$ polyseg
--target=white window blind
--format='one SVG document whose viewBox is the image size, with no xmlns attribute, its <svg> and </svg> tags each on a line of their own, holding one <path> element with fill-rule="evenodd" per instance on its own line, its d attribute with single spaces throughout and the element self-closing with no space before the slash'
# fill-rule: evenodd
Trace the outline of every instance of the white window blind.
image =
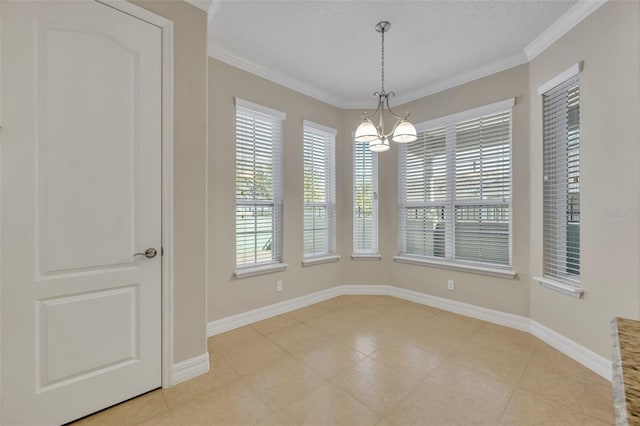
<svg viewBox="0 0 640 426">
<path fill-rule="evenodd" d="M 327 255 L 334 253 L 335 249 L 335 130 L 306 121 L 304 125 L 303 140 L 304 194 L 304 257 L 307 258 Z"/>
<path fill-rule="evenodd" d="M 507 111 L 456 124 L 455 177 L 455 224 L 455 259 L 506 265 L 510 265 L 511 179 L 511 112 Z"/>
<path fill-rule="evenodd" d="M 282 192 L 282 123 L 284 115 L 275 111 L 273 115 L 265 112 L 268 108 L 257 106 L 236 99 L 236 266 L 246 267 L 278 262 L 282 261 L 282 213 L 283 209 Z"/>
<path fill-rule="evenodd" d="M 354 142 L 353 147 L 353 241 L 353 254 L 370 255 L 378 254 L 378 221 L 377 154 L 370 150 L 367 142 Z"/>
<path fill-rule="evenodd" d="M 399 203 L 400 209 L 399 244 L 401 256 L 425 257 L 451 261 L 503 266 L 511 266 L 511 109 L 457 122 L 458 114 L 449 123 L 445 118 L 437 120 L 441 127 L 419 132 L 417 141 L 401 146 L 399 158 Z"/>
<path fill-rule="evenodd" d="M 544 276 L 553 280 L 572 285 L 579 286 L 580 276 L 580 176 L 579 153 L 580 138 L 579 113 L 579 76 L 575 75 L 553 88 L 543 93 L 543 154 L 544 158 L 543 173 L 543 235 L 544 257 Z"/>
<path fill-rule="evenodd" d="M 419 133 L 416 142 L 401 145 L 400 154 L 400 180 L 400 254 L 424 257 L 445 258 L 445 221 L 450 215 L 447 207 L 447 203 L 450 185 L 447 179 L 447 157 L 446 128 L 443 127 L 428 131 Z"/>
</svg>

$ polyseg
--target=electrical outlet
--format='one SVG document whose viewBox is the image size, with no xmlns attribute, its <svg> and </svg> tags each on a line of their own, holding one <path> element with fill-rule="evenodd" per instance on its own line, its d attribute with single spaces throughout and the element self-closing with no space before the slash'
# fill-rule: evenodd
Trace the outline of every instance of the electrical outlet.
<svg viewBox="0 0 640 426">
<path fill-rule="evenodd" d="M 279 292 L 283 291 L 283 281 L 277 281 L 276 286 L 276 290 Z"/>
<path fill-rule="evenodd" d="M 454 291 L 455 287 L 454 282 L 454 280 L 448 280 L 448 290 L 450 291 Z"/>
</svg>

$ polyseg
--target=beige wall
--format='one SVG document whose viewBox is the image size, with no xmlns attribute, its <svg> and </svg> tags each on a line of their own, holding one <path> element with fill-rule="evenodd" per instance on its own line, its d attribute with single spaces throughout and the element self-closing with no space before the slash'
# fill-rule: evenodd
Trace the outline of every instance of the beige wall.
<svg viewBox="0 0 640 426">
<path fill-rule="evenodd" d="M 512 121 L 513 146 L 513 269 L 519 275 L 514 279 L 504 279 L 437 268 L 396 263 L 391 263 L 391 281 L 395 286 L 514 314 L 529 316 L 528 288 L 529 278 L 529 263 L 528 240 L 529 233 L 528 164 L 528 118 L 529 114 L 528 83 L 528 65 L 522 65 L 394 108 L 398 111 L 410 111 L 412 122 L 418 123 L 510 98 L 516 98 Z M 398 150 L 393 143 L 391 151 L 381 155 L 380 160 L 389 171 L 384 184 L 385 192 L 393 195 L 386 205 L 388 222 L 383 225 L 390 229 L 390 236 L 386 243 L 390 256 L 397 252 L 397 203 L 395 197 L 397 185 Z M 455 291 L 447 291 L 447 279 L 455 280 Z"/>
<path fill-rule="evenodd" d="M 178 362 L 206 353 L 206 239 L 206 186 L 207 96 L 207 53 L 206 49 L 207 21 L 206 13 L 181 1 L 157 1 L 148 0 L 133 2 L 173 21 L 174 25 L 174 314 L 174 362 Z"/>
<path fill-rule="evenodd" d="M 303 239 L 302 227 L 303 197 L 302 139 L 304 119 L 340 130 L 341 126 L 341 113 L 339 109 L 209 58 L 209 148 L 208 271 L 208 317 L 210 321 L 336 286 L 339 282 L 340 264 L 349 253 L 344 251 L 343 239 L 338 239 L 337 250 L 342 257 L 341 262 L 302 267 Z M 283 260 L 289 265 L 285 271 L 240 279 L 234 279 L 235 262 L 235 108 L 234 97 L 236 97 L 287 113 L 283 131 L 284 157 L 284 223 Z M 345 206 L 342 184 L 337 192 L 338 235 L 342 234 L 345 225 L 342 219 Z M 339 130 L 336 140 L 338 158 L 342 151 L 342 134 Z M 276 283 L 279 279 L 284 282 L 284 291 L 276 293 Z M 342 183 L 344 171 L 341 167 L 336 172 L 337 181 Z"/>
<path fill-rule="evenodd" d="M 352 250 L 352 133 L 359 123 L 360 110 L 340 110 L 210 58 L 209 63 L 210 140 L 209 161 L 209 272 L 208 289 L 209 321 L 342 284 L 390 284 L 415 291 L 531 318 L 600 354 L 609 358 L 609 320 L 616 315 L 638 318 L 640 311 L 640 244 L 638 184 L 640 180 L 640 20 L 640 3 L 610 1 L 528 64 L 522 65 L 394 108 L 398 111 L 411 111 L 412 122 L 417 123 L 513 97 L 517 99 L 513 112 L 513 270 L 517 272 L 516 279 L 504 279 L 436 268 L 395 263 L 393 257 L 397 251 L 397 146 L 379 156 L 379 209 L 380 261 L 353 261 L 350 257 Z M 585 60 L 581 81 L 582 277 L 586 293 L 583 301 L 540 287 L 532 278 L 542 274 L 541 107 L 537 87 L 579 60 Z M 286 112 L 285 133 L 285 198 L 284 261 L 290 265 L 285 272 L 238 280 L 231 278 L 234 270 L 234 96 Z M 339 129 L 336 147 L 337 188 L 338 263 L 302 268 L 302 156 L 301 143 L 303 118 Z M 275 281 L 284 280 L 285 292 L 275 293 Z M 447 279 L 455 279 L 456 291 L 446 291 Z M 622 218 L 614 216 L 618 209 L 626 212 Z"/>
<path fill-rule="evenodd" d="M 360 111 L 338 109 L 210 58 L 209 63 L 210 140 L 209 161 L 209 321 L 246 311 L 341 284 L 389 284 L 499 310 L 528 316 L 528 180 L 527 167 L 528 71 L 526 66 L 518 67 L 466 85 L 401 106 L 399 110 L 410 110 L 415 123 L 513 97 L 517 98 L 514 114 L 514 217 L 514 266 L 519 278 L 508 280 L 432 268 L 393 263 L 397 238 L 397 147 L 379 156 L 379 237 L 382 260 L 352 261 L 352 172 L 353 148 L 351 133 L 359 123 Z M 237 280 L 232 277 L 235 265 L 234 240 L 234 161 L 235 157 L 234 96 L 288 113 L 284 130 L 285 196 L 284 262 L 290 265 L 286 271 Z M 301 143 L 303 118 L 339 129 L 336 141 L 337 209 L 337 253 L 342 257 L 338 263 L 302 268 L 302 150 Z M 456 292 L 446 292 L 447 279 L 456 279 Z M 285 292 L 275 293 L 276 280 L 284 280 Z"/>
<path fill-rule="evenodd" d="M 531 282 L 531 318 L 609 359 L 610 355 L 609 321 L 616 316 L 639 318 L 640 255 L 639 212 L 640 148 L 640 2 L 609 1 L 530 63 L 530 136 L 531 262 L 532 276 L 540 276 L 542 272 L 542 147 L 541 99 L 536 88 L 578 61 L 585 61 L 580 80 L 581 180 L 581 279 L 585 292 L 584 300 L 577 300 L 539 286 L 535 281 Z M 629 209 L 621 218 L 608 214 L 607 209 L 618 210 Z"/>
</svg>

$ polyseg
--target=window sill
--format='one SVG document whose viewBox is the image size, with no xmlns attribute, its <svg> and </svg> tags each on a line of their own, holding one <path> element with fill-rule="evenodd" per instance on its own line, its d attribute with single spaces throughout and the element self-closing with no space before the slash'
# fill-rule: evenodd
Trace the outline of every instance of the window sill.
<svg viewBox="0 0 640 426">
<path fill-rule="evenodd" d="M 351 260 L 358 261 L 377 261 L 382 259 L 381 255 L 377 254 L 354 254 L 351 256 Z"/>
<path fill-rule="evenodd" d="M 532 278 L 537 281 L 542 286 L 569 296 L 576 298 L 582 298 L 584 291 L 581 287 L 574 286 L 567 284 L 562 283 L 545 278 L 537 277 Z"/>
<path fill-rule="evenodd" d="M 335 255 L 329 255 L 325 256 L 315 257 L 305 259 L 301 262 L 303 267 L 312 266 L 314 265 L 330 263 L 339 261 L 340 257 L 341 256 Z"/>
<path fill-rule="evenodd" d="M 398 256 L 394 256 L 394 261 L 400 263 L 435 267 L 490 276 L 501 278 L 513 279 L 518 274 L 514 271 L 505 269 L 487 267 L 472 265 L 427 259 Z"/>
<path fill-rule="evenodd" d="M 240 268 L 235 271 L 234 275 L 236 279 L 240 279 L 249 277 L 259 275 L 278 272 L 284 271 L 288 265 L 284 263 L 273 263 L 269 264 L 242 268 Z"/>
</svg>

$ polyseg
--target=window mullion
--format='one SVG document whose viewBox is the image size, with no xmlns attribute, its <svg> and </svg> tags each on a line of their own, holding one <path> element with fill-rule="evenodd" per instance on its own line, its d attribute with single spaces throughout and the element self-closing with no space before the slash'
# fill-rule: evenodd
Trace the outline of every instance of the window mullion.
<svg viewBox="0 0 640 426">
<path fill-rule="evenodd" d="M 445 258 L 449 260 L 455 259 L 455 206 L 454 202 L 455 198 L 456 178 L 456 128 L 455 124 L 449 124 L 446 130 L 446 149 L 447 165 L 446 169 L 447 179 L 447 191 L 445 209 Z"/>
</svg>

